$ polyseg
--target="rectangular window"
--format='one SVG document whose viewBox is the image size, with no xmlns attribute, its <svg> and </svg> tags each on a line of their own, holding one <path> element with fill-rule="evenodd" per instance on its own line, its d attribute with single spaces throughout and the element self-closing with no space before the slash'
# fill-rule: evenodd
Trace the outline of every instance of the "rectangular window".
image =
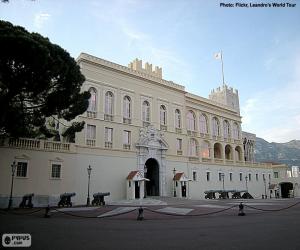
<svg viewBox="0 0 300 250">
<path fill-rule="evenodd" d="M 232 183 L 233 180 L 233 173 L 229 173 L 229 178 Z"/>
<path fill-rule="evenodd" d="M 274 178 L 279 178 L 279 173 L 278 172 L 274 172 Z"/>
<path fill-rule="evenodd" d="M 105 148 L 112 148 L 113 142 L 113 130 L 114 129 L 110 128 L 105 127 Z"/>
<path fill-rule="evenodd" d="M 131 132 L 129 131 L 124 130 L 123 133 L 123 144 L 128 144 L 129 146 L 131 137 Z"/>
<path fill-rule="evenodd" d="M 209 181 L 210 181 L 210 172 L 206 172 L 206 180 Z"/>
<path fill-rule="evenodd" d="M 193 177 L 193 181 L 197 181 L 197 172 L 195 171 L 192 172 Z"/>
<path fill-rule="evenodd" d="M 87 124 L 86 139 L 86 144 L 89 146 L 95 146 L 96 136 L 96 127 L 95 125 L 91 125 Z"/>
<path fill-rule="evenodd" d="M 240 181 L 243 181 L 243 177 L 241 176 L 243 176 L 241 172 L 239 175 Z"/>
<path fill-rule="evenodd" d="M 19 177 L 27 177 L 27 164 L 28 166 L 27 162 L 18 162 L 17 165 L 17 171 L 16 176 Z"/>
<path fill-rule="evenodd" d="M 61 165 L 59 164 L 52 164 L 52 167 L 51 178 L 57 178 L 57 179 L 61 178 Z"/>
<path fill-rule="evenodd" d="M 105 130 L 105 142 L 112 142 L 113 140 L 113 129 L 111 128 L 106 127 Z"/>
<path fill-rule="evenodd" d="M 248 180 L 251 181 L 251 173 L 249 173 L 248 176 Z"/>
<path fill-rule="evenodd" d="M 265 181 L 265 174 L 261 175 L 263 176 L 263 180 Z"/>
<path fill-rule="evenodd" d="M 181 152 L 182 148 L 182 139 L 177 138 L 177 143 L 176 144 L 177 150 L 180 150 Z"/>
<path fill-rule="evenodd" d="M 258 181 L 258 174 L 256 172 L 256 181 Z"/>
<path fill-rule="evenodd" d="M 271 180 L 271 174 L 269 172 L 268 178 L 269 176 L 269 180 Z"/>
<path fill-rule="evenodd" d="M 224 173 L 219 173 L 219 181 L 222 181 L 225 176 L 224 177 Z"/>
</svg>

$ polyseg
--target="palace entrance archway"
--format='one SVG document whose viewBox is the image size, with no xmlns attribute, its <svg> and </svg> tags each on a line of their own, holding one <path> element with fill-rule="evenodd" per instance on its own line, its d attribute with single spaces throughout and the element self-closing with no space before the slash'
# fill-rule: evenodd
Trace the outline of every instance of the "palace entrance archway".
<svg viewBox="0 0 300 250">
<path fill-rule="evenodd" d="M 290 193 L 292 192 L 293 188 L 293 184 L 289 182 L 284 182 L 286 183 L 280 183 L 281 191 L 281 197 L 284 198 L 290 198 Z"/>
<path fill-rule="evenodd" d="M 147 160 L 145 164 L 145 177 L 150 180 L 145 183 L 146 185 L 146 196 L 159 196 L 159 165 L 157 161 L 155 159 L 151 158 Z"/>
</svg>

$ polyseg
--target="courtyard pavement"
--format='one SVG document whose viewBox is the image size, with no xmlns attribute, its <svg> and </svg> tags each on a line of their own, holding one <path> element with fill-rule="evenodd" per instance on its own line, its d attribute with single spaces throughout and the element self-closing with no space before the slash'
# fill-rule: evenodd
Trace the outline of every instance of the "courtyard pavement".
<svg viewBox="0 0 300 250">
<path fill-rule="evenodd" d="M 175 198 L 160 198 L 156 199 L 148 198 L 142 201 L 124 201 L 112 202 L 100 207 L 51 208 L 50 218 L 44 218 L 45 209 L 15 209 L 9 212 L 0 210 L 0 230 L 1 236 L 5 233 L 29 233 L 32 237 L 32 249 L 156 249 L 272 249 L 289 250 L 300 249 L 300 199 L 235 200 L 231 199 L 223 200 L 190 200 Z M 238 205 L 243 202 L 246 216 L 238 216 Z M 138 210 L 141 206 L 143 210 L 144 220 L 137 221 Z"/>
</svg>

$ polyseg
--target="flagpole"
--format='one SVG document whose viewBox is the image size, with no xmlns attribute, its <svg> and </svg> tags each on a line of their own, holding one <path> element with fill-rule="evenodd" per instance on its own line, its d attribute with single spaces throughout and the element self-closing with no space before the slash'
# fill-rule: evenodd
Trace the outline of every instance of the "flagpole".
<svg viewBox="0 0 300 250">
<path fill-rule="evenodd" d="M 221 49 L 221 59 L 222 69 L 222 73 L 223 85 L 225 85 L 224 76 L 223 62 L 223 58 L 222 51 Z"/>
</svg>

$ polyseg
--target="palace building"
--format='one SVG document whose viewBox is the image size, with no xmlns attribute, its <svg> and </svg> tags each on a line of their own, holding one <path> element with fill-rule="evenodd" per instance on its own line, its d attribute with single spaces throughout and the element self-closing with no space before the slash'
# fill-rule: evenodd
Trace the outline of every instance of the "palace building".
<svg viewBox="0 0 300 250">
<path fill-rule="evenodd" d="M 85 121 L 85 128 L 76 135 L 74 143 L 67 142 L 62 136 L 60 141 L 22 138 L 0 138 L 0 206 L 6 206 L 11 186 L 11 164 L 15 161 L 17 165 L 14 182 L 15 205 L 25 193 L 35 193 L 35 204 L 55 203 L 60 195 L 65 192 L 76 192 L 74 199 L 76 204 L 84 204 L 87 198 L 88 182 L 87 168 L 91 165 L 90 186 L 91 195 L 97 192 L 111 192 L 107 200 L 134 199 L 152 196 L 174 196 L 195 199 L 204 199 L 206 190 L 247 190 L 255 198 L 260 198 L 264 195 L 275 197 L 275 192 L 283 196 L 292 189 L 295 196 L 299 193 L 298 181 L 292 181 L 292 188 L 280 188 L 280 180 L 274 176 L 275 170 L 286 177 L 286 166 L 256 163 L 254 157 L 255 135 L 242 132 L 238 91 L 225 85 L 213 90 L 207 99 L 187 92 L 184 86 L 163 79 L 163 72 L 161 68 L 148 63 L 143 64 L 141 60 L 136 59 L 126 67 L 87 54 L 82 52 L 77 61 L 86 80 L 81 89 L 91 92 L 88 111 L 77 117 L 75 121 Z M 61 122 L 53 121 L 57 123 L 57 129 L 63 132 L 65 128 Z"/>
</svg>

